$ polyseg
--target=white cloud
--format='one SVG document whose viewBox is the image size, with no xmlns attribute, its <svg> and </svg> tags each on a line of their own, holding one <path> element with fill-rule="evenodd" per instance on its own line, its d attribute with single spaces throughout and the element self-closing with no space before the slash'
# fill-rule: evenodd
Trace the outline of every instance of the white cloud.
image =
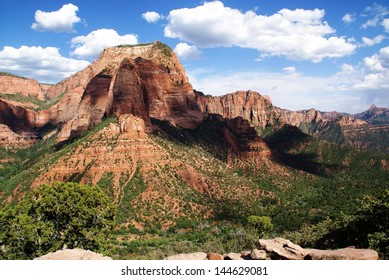
<svg viewBox="0 0 389 280">
<path fill-rule="evenodd" d="M 355 21 L 355 14 L 351 14 L 347 13 L 342 17 L 343 22 L 346 22 L 344 23 L 349 24 Z"/>
<path fill-rule="evenodd" d="M 191 46 L 186 43 L 181 43 L 177 44 L 174 50 L 179 57 L 185 60 L 190 59 L 198 59 L 202 58 L 202 52 L 195 46 Z"/>
<path fill-rule="evenodd" d="M 158 13 L 153 11 L 149 11 L 147 12 L 142 14 L 142 16 L 146 21 L 150 23 L 154 23 L 161 19 L 162 17 L 163 16 Z"/>
<path fill-rule="evenodd" d="M 362 26 L 362 28 L 374 27 L 377 26 L 378 22 L 384 18 L 385 16 L 389 14 L 389 9 L 385 6 L 381 5 L 383 4 L 374 3 L 373 6 L 371 6 L 367 7 L 362 15 L 364 17 L 369 17 L 369 18 Z"/>
<path fill-rule="evenodd" d="M 389 33 L 389 18 L 385 19 L 384 19 L 382 23 L 383 27 L 384 25 L 385 31 Z"/>
<path fill-rule="evenodd" d="M 131 34 L 127 34 L 122 36 L 118 34 L 115 30 L 111 29 L 99 29 L 92 32 L 85 36 L 80 36 L 76 37 L 71 40 L 71 47 L 74 49 L 71 54 L 80 58 L 96 58 L 103 49 L 107 47 L 115 46 L 123 44 L 129 44 L 131 45 L 138 44 L 138 40 L 136 35 Z"/>
<path fill-rule="evenodd" d="M 246 90 L 251 89 L 270 96 L 275 106 L 295 110 L 314 108 L 325 111 L 335 111 L 354 113 L 364 111 L 374 103 L 384 107 L 389 107 L 388 91 L 389 87 L 389 46 L 366 58 L 357 65 L 343 64 L 338 72 L 329 76 L 312 76 L 295 71 L 294 67 L 284 67 L 282 72 L 246 71 L 215 73 L 187 69 L 186 73 L 195 89 L 202 91 L 206 94 L 221 95 L 240 90 Z"/>
<path fill-rule="evenodd" d="M 55 83 L 81 70 L 90 64 L 89 62 L 84 60 L 77 60 L 64 57 L 59 53 L 59 49 L 54 47 L 48 47 L 44 48 L 39 46 L 23 46 L 17 48 L 6 46 L 0 52 L 0 70 L 13 73 L 22 76 L 33 78 L 42 82 Z"/>
<path fill-rule="evenodd" d="M 325 12 L 319 9 L 309 10 L 298 9 L 294 10 L 283 9 L 272 15 L 259 15 L 252 11 L 243 12 L 225 6 L 219 1 L 205 3 L 192 9 L 187 8 L 172 10 L 167 18 L 168 22 L 164 30 L 165 37 L 176 38 L 192 43 L 198 47 L 237 46 L 244 48 L 256 49 L 261 53 L 261 57 L 272 56 L 282 56 L 294 60 L 310 60 L 314 62 L 319 62 L 325 58 L 337 58 L 352 54 L 357 46 L 342 37 L 331 36 L 335 31 L 323 19 Z"/>
<path fill-rule="evenodd" d="M 389 90 L 389 46 L 384 48 L 383 48 L 377 53 L 369 57 L 366 57 L 363 61 L 363 76 L 360 81 L 353 87 L 356 89 L 364 89 L 375 90 L 380 89 L 385 90 Z"/>
<path fill-rule="evenodd" d="M 282 70 L 287 73 L 290 74 L 296 73 L 297 69 L 295 67 L 289 66 L 291 67 L 284 67 Z"/>
<path fill-rule="evenodd" d="M 386 40 L 386 37 L 382 35 L 379 35 L 371 39 L 366 37 L 362 37 L 363 44 L 361 45 L 364 46 L 372 46 L 378 44 L 380 44 L 385 38 Z"/>
<path fill-rule="evenodd" d="M 59 10 L 51 12 L 47 12 L 39 10 L 35 11 L 35 20 L 36 22 L 32 24 L 31 28 L 35 30 L 45 32 L 43 31 L 66 32 L 74 32 L 73 26 L 82 20 L 78 16 L 77 18 L 76 12 L 78 11 L 78 7 L 72 4 L 67 4 L 62 6 Z"/>
</svg>

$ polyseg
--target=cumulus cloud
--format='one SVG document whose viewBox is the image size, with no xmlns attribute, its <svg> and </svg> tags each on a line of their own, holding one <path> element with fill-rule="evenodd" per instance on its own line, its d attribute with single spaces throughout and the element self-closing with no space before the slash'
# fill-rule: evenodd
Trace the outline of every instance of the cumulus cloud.
<svg viewBox="0 0 389 280">
<path fill-rule="evenodd" d="M 190 59 L 198 59 L 202 58 L 202 52 L 195 46 L 191 46 L 186 43 L 178 43 L 174 49 L 174 50 L 179 57 L 185 60 Z"/>
<path fill-rule="evenodd" d="M 385 31 L 389 33 L 389 18 L 385 19 L 384 19 L 382 23 L 382 24 L 384 27 Z"/>
<path fill-rule="evenodd" d="M 337 58 L 352 54 L 357 46 L 342 37 L 331 36 L 335 31 L 323 19 L 325 12 L 319 9 L 309 10 L 298 9 L 294 10 L 283 9 L 272 15 L 260 15 L 252 11 L 243 12 L 227 7 L 219 1 L 205 3 L 194 8 L 185 8 L 170 11 L 164 31 L 165 37 L 176 38 L 192 43 L 198 47 L 237 46 L 244 48 L 256 49 L 261 53 L 261 57 L 272 56 L 283 56 L 292 60 L 310 60 L 314 62 L 319 62 L 325 58 Z"/>
<path fill-rule="evenodd" d="M 389 87 L 389 45 L 370 57 L 365 58 L 359 63 L 355 65 L 343 64 L 338 72 L 329 76 L 313 76 L 295 71 L 294 67 L 286 67 L 279 72 L 268 72 L 255 70 L 251 71 L 239 71 L 216 73 L 212 71 L 206 72 L 188 68 L 186 72 L 194 88 L 207 94 L 220 95 L 240 90 L 246 90 L 251 89 L 270 96 L 274 105 L 285 108 L 295 110 L 314 108 L 325 111 L 331 111 L 336 110 L 342 112 L 357 113 L 366 110 L 373 103 L 385 107 L 389 107 L 388 91 Z"/>
<path fill-rule="evenodd" d="M 385 38 L 386 40 L 386 37 L 382 35 L 379 35 L 371 39 L 366 37 L 362 37 L 363 45 L 361 46 L 372 46 L 378 44 L 380 44 Z"/>
<path fill-rule="evenodd" d="M 17 48 L 6 46 L 0 52 L 0 70 L 13 73 L 18 75 L 37 79 L 38 81 L 50 83 L 55 83 L 81 70 L 87 66 L 90 62 L 83 60 L 77 60 L 64 57 L 59 53 L 59 49 L 54 47 L 48 47 L 44 48 L 40 46 L 23 46 Z"/>
<path fill-rule="evenodd" d="M 364 89 L 375 90 L 379 89 L 388 90 L 389 88 L 389 46 L 384 48 L 383 48 L 377 53 L 369 57 L 366 57 L 363 61 L 363 76 L 360 82 L 355 85 L 354 88 L 359 89 Z"/>
<path fill-rule="evenodd" d="M 342 17 L 343 22 L 346 22 L 344 23 L 349 24 L 355 21 L 355 14 L 351 14 L 347 13 Z"/>
<path fill-rule="evenodd" d="M 138 40 L 137 36 L 133 34 L 119 35 L 116 30 L 110 29 L 99 29 L 92 32 L 85 36 L 77 36 L 71 40 L 71 48 L 74 49 L 71 54 L 80 58 L 96 58 L 99 54 L 104 48 L 123 44 L 127 44 L 131 45 L 138 44 Z"/>
<path fill-rule="evenodd" d="M 39 10 L 35 11 L 35 20 L 36 22 L 32 24 L 31 28 L 38 31 L 45 32 L 43 31 L 66 32 L 74 32 L 74 25 L 82 20 L 76 15 L 78 7 L 72 4 L 64 4 L 59 10 L 51 12 L 47 12 Z"/>
<path fill-rule="evenodd" d="M 383 4 L 374 3 L 373 6 L 369 6 L 367 7 L 362 15 L 364 17 L 369 17 L 369 18 L 362 26 L 362 28 L 375 27 L 385 16 L 389 14 L 389 9 L 385 6 L 381 5 Z"/>
<path fill-rule="evenodd" d="M 142 16 L 146 21 L 150 23 L 154 23 L 161 19 L 162 17 L 163 16 L 158 13 L 153 11 L 149 11 L 147 12 L 142 14 Z"/>
</svg>

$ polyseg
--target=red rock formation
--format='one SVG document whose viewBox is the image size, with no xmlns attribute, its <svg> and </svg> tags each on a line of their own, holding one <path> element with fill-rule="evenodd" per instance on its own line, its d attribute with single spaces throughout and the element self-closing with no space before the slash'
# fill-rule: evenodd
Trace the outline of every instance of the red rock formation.
<svg viewBox="0 0 389 280">
<path fill-rule="evenodd" d="M 92 126 L 100 122 L 105 115 L 115 114 L 119 116 L 123 114 L 132 114 L 142 118 L 145 122 L 147 132 L 151 130 L 150 118 L 169 121 L 173 124 L 186 128 L 195 128 L 202 120 L 202 114 L 196 102 L 194 92 L 176 55 L 166 46 L 158 42 L 144 46 L 116 47 L 104 50 L 96 61 L 87 68 L 55 86 L 50 90 L 49 95 L 53 97 L 65 92 L 60 102 L 48 110 L 49 122 L 57 124 L 64 123 L 58 136 L 60 142 L 78 135 L 85 131 Z"/>
<path fill-rule="evenodd" d="M 9 75 L 0 75 L 0 93 L 7 94 L 20 94 L 26 96 L 36 97 L 41 100 L 44 100 L 44 92 L 48 86 L 39 84 L 36 80 Z"/>
<path fill-rule="evenodd" d="M 197 91 L 196 98 L 202 111 L 206 113 L 214 114 L 218 114 L 228 119 L 232 119 L 238 117 L 249 120 L 251 124 L 263 129 L 268 125 L 273 124 L 275 119 L 272 104 L 268 97 L 263 96 L 256 92 L 251 90 L 247 91 L 239 91 L 222 96 L 205 96 Z"/>
</svg>

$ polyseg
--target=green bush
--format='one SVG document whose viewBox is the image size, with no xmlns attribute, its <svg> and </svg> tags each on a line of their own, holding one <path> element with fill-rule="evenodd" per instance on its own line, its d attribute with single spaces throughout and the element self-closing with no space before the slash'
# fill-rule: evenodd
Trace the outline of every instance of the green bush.
<svg viewBox="0 0 389 280">
<path fill-rule="evenodd" d="M 259 237 L 263 237 L 266 233 L 270 233 L 273 229 L 273 225 L 271 221 L 271 218 L 266 216 L 256 216 L 252 215 L 247 218 L 247 220 L 249 228 L 250 229 L 254 230 L 257 233 Z"/>
<path fill-rule="evenodd" d="M 79 248 L 92 250 L 101 253 L 105 253 L 111 249 L 109 242 L 109 236 L 113 228 L 116 213 L 114 207 L 109 201 L 106 195 L 98 187 L 82 185 L 75 183 L 58 183 L 51 185 L 43 185 L 34 190 L 19 204 L 14 207 L 4 206 L 0 211 L 0 255 L 0 259 L 31 259 L 62 248 Z"/>
</svg>

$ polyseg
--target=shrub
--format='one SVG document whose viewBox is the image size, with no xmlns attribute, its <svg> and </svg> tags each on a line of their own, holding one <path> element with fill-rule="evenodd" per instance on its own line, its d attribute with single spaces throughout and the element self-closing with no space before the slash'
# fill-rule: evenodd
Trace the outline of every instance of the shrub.
<svg viewBox="0 0 389 280">
<path fill-rule="evenodd" d="M 105 253 L 110 249 L 109 236 L 113 228 L 116 213 L 114 207 L 109 201 L 106 195 L 98 187 L 82 185 L 75 183 L 56 183 L 52 185 L 43 185 L 34 190 L 19 204 L 14 207 L 4 207 L 0 212 L 0 227 L 2 228 L 0 236 L 0 259 L 30 259 L 63 248 L 80 248 Z"/>
</svg>

